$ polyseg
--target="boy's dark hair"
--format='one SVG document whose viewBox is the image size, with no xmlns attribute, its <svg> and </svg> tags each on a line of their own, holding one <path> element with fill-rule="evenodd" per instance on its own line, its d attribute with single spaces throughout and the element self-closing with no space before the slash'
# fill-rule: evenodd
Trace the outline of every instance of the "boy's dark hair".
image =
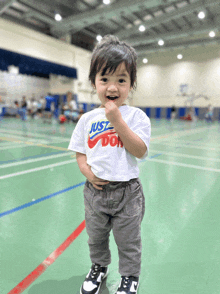
<svg viewBox="0 0 220 294">
<path fill-rule="evenodd" d="M 90 66 L 89 79 L 94 86 L 95 84 L 95 78 L 97 73 L 102 69 L 101 75 L 105 75 L 107 71 L 107 73 L 114 73 L 119 65 L 124 62 L 126 67 L 126 69 L 130 76 L 131 82 L 131 87 L 133 88 L 136 82 L 137 66 L 137 55 L 135 51 L 131 46 L 126 43 L 121 41 L 116 37 L 112 35 L 106 35 L 101 41 L 101 42 L 97 44 L 93 51 Z"/>
</svg>

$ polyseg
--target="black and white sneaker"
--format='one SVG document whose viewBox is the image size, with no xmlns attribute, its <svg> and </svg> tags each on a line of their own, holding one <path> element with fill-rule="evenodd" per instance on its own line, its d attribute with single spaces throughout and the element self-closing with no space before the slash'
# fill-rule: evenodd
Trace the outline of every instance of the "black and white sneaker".
<svg viewBox="0 0 220 294">
<path fill-rule="evenodd" d="M 98 294 L 103 280 L 104 280 L 108 273 L 108 268 L 106 267 L 101 267 L 101 266 L 97 264 L 93 264 L 81 287 L 80 292 L 80 294 Z"/>
<path fill-rule="evenodd" d="M 122 276 L 121 279 L 120 284 L 116 293 L 117 294 L 136 294 L 139 284 L 139 279 L 138 277 L 128 276 L 130 277 Z"/>
</svg>

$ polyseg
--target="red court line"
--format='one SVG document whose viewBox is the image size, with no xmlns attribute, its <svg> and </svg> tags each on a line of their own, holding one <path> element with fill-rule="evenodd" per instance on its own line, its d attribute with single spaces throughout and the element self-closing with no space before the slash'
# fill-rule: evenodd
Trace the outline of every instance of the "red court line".
<svg viewBox="0 0 220 294">
<path fill-rule="evenodd" d="M 55 261 L 67 248 L 80 234 L 84 229 L 85 227 L 85 219 L 68 238 L 53 252 L 36 268 L 22 281 L 14 288 L 7 294 L 17 294 L 21 293 L 27 288 Z"/>
</svg>

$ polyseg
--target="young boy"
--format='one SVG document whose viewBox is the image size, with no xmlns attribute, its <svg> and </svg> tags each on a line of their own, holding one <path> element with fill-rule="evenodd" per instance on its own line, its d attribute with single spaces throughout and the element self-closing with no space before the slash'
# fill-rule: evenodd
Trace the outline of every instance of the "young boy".
<svg viewBox="0 0 220 294">
<path fill-rule="evenodd" d="M 87 113 L 82 116 L 73 132 L 70 143 L 68 148 L 76 152 L 77 162 L 82 173 L 87 179 L 84 189 L 84 194 L 86 229 L 89 236 L 88 241 L 92 266 L 80 290 L 81 294 L 98 294 L 102 283 L 107 274 L 111 258 L 109 247 L 109 235 L 112 230 L 118 248 L 119 258 L 119 272 L 122 277 L 116 294 L 137 294 L 141 264 L 141 222 L 143 218 L 145 207 L 145 202 L 141 183 L 138 178 L 139 172 L 136 158 L 145 158 L 148 153 L 151 130 L 150 120 L 142 110 L 129 106 L 124 103 L 136 82 L 136 63 L 137 55 L 133 48 L 127 44 L 119 41 L 115 36 L 107 35 L 95 48 L 92 55 L 89 78 L 98 95 L 102 106 Z"/>
</svg>

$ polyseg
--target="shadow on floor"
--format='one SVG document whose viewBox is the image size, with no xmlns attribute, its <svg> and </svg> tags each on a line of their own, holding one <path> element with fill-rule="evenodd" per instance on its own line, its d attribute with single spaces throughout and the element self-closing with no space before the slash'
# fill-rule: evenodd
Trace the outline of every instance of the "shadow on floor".
<svg viewBox="0 0 220 294">
<path fill-rule="evenodd" d="M 33 285 L 30 289 L 29 288 L 28 294 L 52 294 L 50 293 L 57 294 L 80 294 L 80 288 L 84 280 L 86 275 L 82 275 L 84 276 L 75 276 L 71 278 L 68 280 L 64 280 L 60 281 L 52 280 L 44 281 L 38 284 Z M 108 289 L 107 290 L 106 281 L 108 279 L 105 279 L 102 285 L 99 293 L 102 294 L 108 294 L 110 293 Z"/>
</svg>

